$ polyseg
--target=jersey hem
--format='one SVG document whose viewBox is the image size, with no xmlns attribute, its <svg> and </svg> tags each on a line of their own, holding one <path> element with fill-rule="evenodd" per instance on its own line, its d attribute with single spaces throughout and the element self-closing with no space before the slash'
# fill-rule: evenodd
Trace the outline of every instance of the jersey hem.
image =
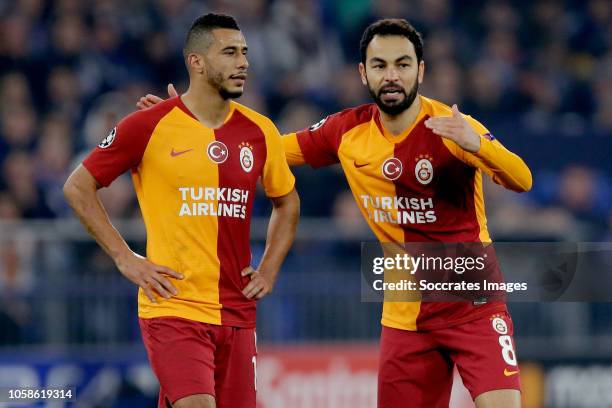
<svg viewBox="0 0 612 408">
<path fill-rule="evenodd" d="M 508 310 L 505 303 L 499 304 L 495 303 L 480 307 L 477 311 L 470 313 L 462 318 L 453 320 L 449 322 L 444 322 L 436 324 L 417 324 L 417 329 L 410 329 L 403 325 L 394 323 L 383 317 L 381 320 L 381 325 L 387 327 L 401 330 L 412 331 L 431 331 L 441 329 L 448 328 L 469 322 L 477 319 L 489 314 Z"/>
<path fill-rule="evenodd" d="M 246 321 L 230 320 L 226 319 L 220 322 L 217 320 L 202 318 L 195 318 L 192 316 L 188 316 L 177 313 L 170 314 L 170 313 L 155 315 L 142 316 L 139 312 L 138 317 L 140 319 L 152 319 L 166 317 L 171 317 L 180 318 L 192 321 L 220 326 L 225 326 L 243 328 L 256 328 L 256 321 Z"/>
</svg>

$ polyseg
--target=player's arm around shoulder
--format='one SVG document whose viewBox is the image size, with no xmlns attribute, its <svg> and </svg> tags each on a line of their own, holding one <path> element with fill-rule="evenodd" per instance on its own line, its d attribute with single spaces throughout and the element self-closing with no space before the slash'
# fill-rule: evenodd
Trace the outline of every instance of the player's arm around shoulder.
<svg viewBox="0 0 612 408">
<path fill-rule="evenodd" d="M 438 116 L 430 118 L 425 122 L 426 126 L 444 139 L 445 144 L 456 157 L 467 164 L 480 169 L 490 175 L 495 182 L 509 189 L 519 192 L 525 192 L 530 190 L 532 186 L 532 175 L 526 163 L 516 154 L 508 150 L 498 141 L 492 135 L 481 123 L 471 117 L 460 113 L 457 106 L 453 105 L 450 116 Z"/>
<path fill-rule="evenodd" d="M 291 166 L 307 164 L 316 169 L 322 167 L 339 163 L 338 151 L 345 133 L 351 129 L 365 122 L 369 122 L 371 115 L 371 109 L 369 104 L 347 109 L 326 116 L 312 125 L 301 130 L 289 133 L 283 136 L 283 144 L 287 160 Z"/>
</svg>

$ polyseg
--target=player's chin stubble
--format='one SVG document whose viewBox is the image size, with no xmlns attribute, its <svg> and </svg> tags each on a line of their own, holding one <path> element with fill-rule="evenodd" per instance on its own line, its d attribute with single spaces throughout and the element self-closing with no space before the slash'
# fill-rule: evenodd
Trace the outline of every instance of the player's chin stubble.
<svg viewBox="0 0 612 408">
<path fill-rule="evenodd" d="M 231 91 L 224 87 L 221 87 L 219 90 L 220 95 L 223 99 L 227 100 L 228 99 L 235 99 L 240 97 L 243 93 L 243 91 Z"/>
<path fill-rule="evenodd" d="M 419 81 L 415 80 L 414 84 L 409 93 L 406 96 L 405 90 L 403 91 L 404 95 L 404 99 L 400 102 L 396 104 L 392 105 L 388 105 L 383 102 L 381 98 L 381 92 L 377 92 L 372 88 L 368 81 L 368 88 L 370 95 L 374 100 L 380 110 L 387 114 L 392 115 L 399 115 L 411 106 L 415 99 L 417 95 L 418 91 L 418 82 Z"/>
<path fill-rule="evenodd" d="M 243 90 L 231 91 L 224 86 L 225 79 L 222 73 L 217 72 L 208 77 L 208 82 L 219 91 L 219 95 L 225 100 L 238 98 L 243 94 Z"/>
</svg>

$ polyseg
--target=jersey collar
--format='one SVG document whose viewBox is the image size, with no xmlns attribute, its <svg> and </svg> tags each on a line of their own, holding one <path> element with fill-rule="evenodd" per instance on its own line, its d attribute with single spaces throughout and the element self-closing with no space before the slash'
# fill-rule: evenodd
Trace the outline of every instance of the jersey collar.
<svg viewBox="0 0 612 408">
<path fill-rule="evenodd" d="M 385 128 L 381 120 L 380 115 L 380 111 L 378 107 L 376 107 L 376 111 L 373 118 L 374 122 L 380 133 L 386 140 L 393 144 L 398 144 L 405 140 L 419 123 L 428 115 L 430 110 L 428 101 L 423 96 L 419 95 L 421 106 L 419 112 L 416 117 L 414 122 L 399 135 L 394 135 Z"/>
</svg>

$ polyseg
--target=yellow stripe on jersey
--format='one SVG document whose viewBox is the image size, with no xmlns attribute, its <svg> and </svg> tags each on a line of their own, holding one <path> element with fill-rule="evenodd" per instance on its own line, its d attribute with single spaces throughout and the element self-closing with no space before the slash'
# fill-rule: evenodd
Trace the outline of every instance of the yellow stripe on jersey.
<svg viewBox="0 0 612 408">
<path fill-rule="evenodd" d="M 397 195 L 396 188 L 393 182 L 383 177 L 379 164 L 388 158 L 394 156 L 394 144 L 380 143 L 380 132 L 373 118 L 372 120 L 357 126 L 344 134 L 338 152 L 338 156 L 353 195 L 362 214 L 380 242 L 385 243 L 400 243 L 404 241 L 404 233 L 402 229 L 397 227 L 391 227 L 386 223 L 381 223 L 377 218 L 380 214 L 372 201 L 372 197 L 393 197 Z M 399 298 L 393 299 L 391 293 L 385 295 L 385 301 L 383 307 L 383 324 L 389 327 L 395 327 L 410 330 L 416 330 L 416 318 L 419 314 L 420 302 L 399 302 Z M 401 279 L 389 271 L 385 273 L 385 282 L 393 282 Z M 409 132 L 397 139 L 398 142 L 407 137 Z M 388 245 L 383 248 L 387 251 L 392 250 L 392 245 Z M 397 210 L 392 210 L 393 216 L 397 217 Z M 393 316 L 401 316 L 400 320 L 395 320 Z"/>
<path fill-rule="evenodd" d="M 338 153 L 339 159 L 352 192 L 361 212 L 376 236 L 382 242 L 403 242 L 403 231 L 399 228 L 386 228 L 378 221 L 372 197 L 392 197 L 396 195 L 395 184 L 382 176 L 379 164 L 394 154 L 394 144 L 380 143 L 380 134 L 373 119 L 355 127 L 348 132 L 344 134 Z M 397 216 L 397 209 L 393 216 Z"/>
</svg>

